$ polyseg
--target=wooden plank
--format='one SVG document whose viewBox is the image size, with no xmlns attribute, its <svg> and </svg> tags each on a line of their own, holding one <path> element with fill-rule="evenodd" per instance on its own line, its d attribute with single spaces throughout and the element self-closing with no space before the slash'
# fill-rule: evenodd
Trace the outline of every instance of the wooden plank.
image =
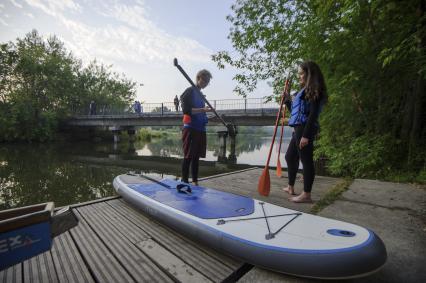
<svg viewBox="0 0 426 283">
<path fill-rule="evenodd" d="M 99 219 L 93 219 L 93 221 L 104 222 L 110 222 L 108 229 L 115 229 L 115 233 L 120 237 L 123 242 L 128 241 L 132 243 L 132 247 L 136 246 L 153 261 L 177 281 L 186 282 L 211 282 L 208 278 L 186 263 L 179 257 L 178 257 L 162 246 L 154 240 L 145 232 L 135 226 L 121 215 L 115 212 L 113 208 L 106 204 L 97 204 L 93 209 L 93 214 L 98 214 Z"/>
<path fill-rule="evenodd" d="M 207 278 L 169 251 L 153 240 L 152 239 L 148 239 L 143 241 L 138 242 L 136 245 L 138 247 L 151 258 L 165 269 L 175 277 L 177 281 L 182 282 L 191 282 L 195 283 L 202 282 L 213 282 Z"/>
<path fill-rule="evenodd" d="M 117 260 L 115 257 L 94 232 L 85 220 L 75 208 L 74 210 L 75 214 L 79 220 L 79 225 L 71 230 L 70 233 L 82 255 L 92 275 L 97 282 L 136 282 L 134 280 Z"/>
<path fill-rule="evenodd" d="M 249 168 L 243 169 L 230 172 L 223 173 L 214 175 L 201 178 L 199 178 L 199 181 L 204 181 L 212 179 L 220 178 L 222 177 L 231 175 L 244 173 L 244 174 L 248 175 L 251 173 L 247 171 L 258 170 L 261 168 L 257 167 L 251 167 Z"/>
<path fill-rule="evenodd" d="M 197 252 L 193 255 L 189 254 L 191 257 L 196 256 L 201 249 L 207 256 L 214 258 L 226 266 L 233 270 L 241 265 L 241 262 L 237 259 L 224 255 L 212 249 L 190 239 L 170 228 L 148 215 L 144 212 L 132 206 L 122 199 L 118 199 L 113 201 L 109 201 L 106 203 L 117 209 L 122 209 L 126 218 L 130 218 L 135 217 L 135 221 L 142 221 L 146 226 L 147 230 L 151 236 L 155 234 L 155 238 L 162 238 L 164 243 L 171 244 L 185 248 L 188 248 L 191 252 L 193 248 Z M 177 251 L 178 254 L 186 250 Z M 196 258 L 196 260 L 201 260 L 203 259 Z"/>
<path fill-rule="evenodd" d="M 59 282 L 55 269 L 51 253 L 50 250 L 23 262 L 23 271 L 24 282 Z"/>
<path fill-rule="evenodd" d="M 1 271 L 0 272 L 0 282 L 5 283 L 18 283 L 23 282 L 22 277 L 22 264 L 20 263 Z"/>
<path fill-rule="evenodd" d="M 85 206 L 93 204 L 100 202 L 104 202 L 112 199 L 116 199 L 121 198 L 121 196 L 115 195 L 116 196 L 105 197 L 100 199 L 96 199 L 80 203 L 70 205 L 69 207 L 75 209 L 73 208 L 77 208 L 81 206 Z M 59 209 L 64 208 L 62 207 L 58 208 L 56 209 Z"/>
<path fill-rule="evenodd" d="M 47 202 L 47 203 L 32 205 L 24 207 L 14 208 L 6 210 L 0 211 L 0 233 L 3 233 L 11 231 L 31 225 L 37 224 L 43 222 L 49 221 L 54 206 L 53 202 Z"/>
<path fill-rule="evenodd" d="M 150 234 L 143 230 L 138 228 L 139 227 L 134 228 L 130 227 L 135 225 L 127 219 L 127 215 L 124 215 L 116 212 L 108 203 L 103 203 L 96 206 L 96 208 L 101 214 L 105 216 L 105 221 L 113 223 L 115 227 L 119 230 L 121 234 L 128 239 L 133 243 L 138 243 L 136 242 L 147 240 L 153 238 Z M 123 202 L 118 202 L 121 203 Z"/>
<path fill-rule="evenodd" d="M 107 202 L 116 212 L 124 217 L 123 222 L 126 222 L 126 228 L 123 228 L 123 233 L 128 234 L 137 234 L 137 232 L 128 232 L 142 229 L 144 232 L 149 234 L 154 240 L 167 249 L 176 256 L 180 258 L 189 265 L 192 266 L 207 277 L 216 282 L 220 282 L 241 266 L 242 263 L 196 243 L 180 235 L 173 230 L 149 218 L 142 213 L 132 208 L 122 200 L 113 200 Z M 143 239 L 134 238 L 133 241 L 143 241 Z M 115 213 L 109 210 L 110 215 Z"/>
<path fill-rule="evenodd" d="M 69 231 L 58 236 L 54 239 L 54 243 L 51 250 L 53 261 L 55 265 L 57 272 L 58 277 L 60 282 L 85 282 L 90 283 L 94 281 L 80 254 L 69 233 Z"/>
<path fill-rule="evenodd" d="M 114 255 L 116 258 L 132 277 L 138 282 L 172 282 L 172 279 L 163 271 L 152 262 L 149 257 L 144 254 L 141 250 L 135 248 L 135 247 L 127 238 L 122 236 L 119 229 L 116 227 L 117 221 L 109 222 L 99 211 L 99 206 L 103 203 L 100 203 L 78 208 L 78 210 L 91 227 L 95 230 L 96 233 L 102 241 Z"/>
</svg>

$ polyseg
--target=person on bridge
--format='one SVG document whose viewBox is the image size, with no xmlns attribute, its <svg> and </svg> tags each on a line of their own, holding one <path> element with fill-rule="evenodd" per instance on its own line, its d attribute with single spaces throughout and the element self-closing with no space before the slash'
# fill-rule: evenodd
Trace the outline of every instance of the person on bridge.
<svg viewBox="0 0 426 283">
<path fill-rule="evenodd" d="M 201 89 L 205 88 L 209 83 L 212 76 L 210 72 L 204 69 L 197 73 L 196 78 L 196 86 L 187 88 L 181 96 L 181 105 L 184 116 L 183 117 L 183 121 L 184 125 L 182 131 L 182 138 L 184 158 L 182 164 L 182 182 L 189 183 L 189 168 L 191 167 L 192 182 L 196 185 L 198 185 L 198 181 L 199 159 L 206 157 L 206 125 L 208 121 L 206 113 L 212 111 L 211 107 L 206 107 L 202 96 Z"/>
<path fill-rule="evenodd" d="M 90 115 L 96 115 L 96 105 L 95 101 L 92 100 L 89 106 L 89 111 Z"/>
<path fill-rule="evenodd" d="M 140 114 L 141 112 L 141 103 L 139 101 L 135 100 L 134 105 L 134 109 L 135 113 Z"/>
<path fill-rule="evenodd" d="M 285 102 L 291 113 L 288 124 L 294 129 L 285 157 L 288 167 L 288 186 L 282 189 L 291 195 L 295 195 L 294 186 L 300 160 L 303 166 L 303 179 L 304 187 L 303 191 L 300 195 L 288 198 L 290 201 L 298 203 L 308 202 L 312 202 L 311 195 L 311 191 L 315 176 L 313 157 L 313 143 L 319 128 L 318 118 L 323 106 L 327 101 L 327 93 L 326 86 L 323 75 L 318 65 L 311 61 L 307 61 L 300 64 L 298 70 L 299 81 L 301 89 L 293 98 L 287 97 Z"/>
<path fill-rule="evenodd" d="M 179 99 L 177 95 L 176 95 L 174 99 L 174 103 L 176 112 L 180 111 L 179 110 Z"/>
</svg>

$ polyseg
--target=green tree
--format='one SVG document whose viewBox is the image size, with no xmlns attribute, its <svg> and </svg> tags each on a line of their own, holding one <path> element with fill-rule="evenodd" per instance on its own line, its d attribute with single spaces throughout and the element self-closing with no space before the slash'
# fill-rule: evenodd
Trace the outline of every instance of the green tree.
<svg viewBox="0 0 426 283">
<path fill-rule="evenodd" d="M 80 95 L 77 105 L 75 105 L 75 109 L 83 110 L 83 113 L 87 115 L 89 102 L 93 100 L 100 106 L 106 108 L 110 111 L 114 109 L 123 109 L 129 106 L 136 93 L 135 92 L 136 83 L 115 72 L 111 71 L 112 66 L 99 65 L 95 59 L 88 66 L 88 67 L 80 71 L 77 76 L 78 87 Z"/>
<path fill-rule="evenodd" d="M 358 176 L 382 176 L 398 170 L 417 171 L 424 170 L 426 151 L 423 146 L 426 134 L 425 117 L 426 98 L 425 93 L 426 63 L 425 48 L 426 33 L 425 0 L 409 0 L 402 2 L 397 0 L 355 1 L 340 0 L 332 1 L 237 0 L 232 7 L 233 14 L 227 17 L 232 24 L 229 37 L 236 52 L 231 54 L 223 50 L 212 57 L 222 69 L 228 64 L 242 70 L 235 78 L 238 83 L 236 90 L 242 96 L 253 90 L 259 80 L 271 80 L 277 95 L 282 87 L 283 79 L 300 60 L 314 60 L 322 67 L 329 89 L 330 101 L 321 116 L 321 133 L 316 154 L 328 156 L 330 169 L 336 174 L 350 174 Z"/>
<path fill-rule="evenodd" d="M 13 141 L 17 140 L 38 141 L 43 141 L 54 138 L 59 121 L 80 109 L 87 109 L 91 100 L 95 100 L 99 104 L 107 105 L 111 108 L 123 107 L 129 104 L 135 94 L 135 83 L 117 74 L 110 71 L 111 66 L 107 67 L 97 64 L 95 60 L 86 68 L 82 68 L 82 63 L 66 50 L 63 44 L 56 36 L 52 36 L 45 40 L 39 35 L 37 31 L 33 30 L 22 39 L 18 38 L 15 42 L 0 44 L 0 141 Z"/>
</svg>

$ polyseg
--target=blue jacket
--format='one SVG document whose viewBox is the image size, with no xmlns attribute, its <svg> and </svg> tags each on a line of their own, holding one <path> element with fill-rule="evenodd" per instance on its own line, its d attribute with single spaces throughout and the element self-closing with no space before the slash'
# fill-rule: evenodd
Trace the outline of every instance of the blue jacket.
<svg viewBox="0 0 426 283">
<path fill-rule="evenodd" d="M 297 93 L 293 100 L 291 104 L 291 115 L 288 124 L 292 127 L 305 124 L 307 120 L 309 115 L 310 105 L 309 101 L 308 101 L 304 99 L 305 93 L 305 89 L 303 89 Z"/>
<path fill-rule="evenodd" d="M 289 119 L 289 126 L 294 127 L 299 126 L 303 127 L 303 136 L 309 139 L 313 139 L 319 129 L 319 120 L 318 122 L 319 115 L 324 105 L 324 101 L 319 99 L 312 101 L 308 101 L 305 97 L 305 88 L 299 91 L 291 102 L 291 105 L 287 105 L 290 103 L 286 103 L 287 106 L 291 106 L 291 115 Z"/>
<path fill-rule="evenodd" d="M 192 128 L 196 130 L 206 132 L 206 124 L 208 123 L 208 119 L 206 113 L 202 113 L 192 114 L 192 108 L 205 108 L 205 102 L 201 96 L 203 95 L 199 89 L 195 87 L 189 87 L 181 96 L 182 105 L 182 109 L 184 114 L 191 115 L 191 122 L 187 124 L 184 124 L 184 128 Z"/>
</svg>

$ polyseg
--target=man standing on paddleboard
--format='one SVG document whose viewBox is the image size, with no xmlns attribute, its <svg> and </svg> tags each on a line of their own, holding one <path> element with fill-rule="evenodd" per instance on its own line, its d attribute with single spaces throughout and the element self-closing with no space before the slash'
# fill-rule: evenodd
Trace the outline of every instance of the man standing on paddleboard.
<svg viewBox="0 0 426 283">
<path fill-rule="evenodd" d="M 182 164 L 182 182 L 189 183 L 189 169 L 191 166 L 191 172 L 192 180 L 195 185 L 198 185 L 198 177 L 199 159 L 206 157 L 206 124 L 208 123 L 208 119 L 206 113 L 212 111 L 211 107 L 206 107 L 204 99 L 203 100 L 201 89 L 204 89 L 209 83 L 212 76 L 210 72 L 206 70 L 200 70 L 196 76 L 196 87 L 192 86 L 186 89 L 181 96 L 181 105 L 184 116 L 183 117 L 183 123 L 182 138 L 184 158 Z"/>
</svg>

